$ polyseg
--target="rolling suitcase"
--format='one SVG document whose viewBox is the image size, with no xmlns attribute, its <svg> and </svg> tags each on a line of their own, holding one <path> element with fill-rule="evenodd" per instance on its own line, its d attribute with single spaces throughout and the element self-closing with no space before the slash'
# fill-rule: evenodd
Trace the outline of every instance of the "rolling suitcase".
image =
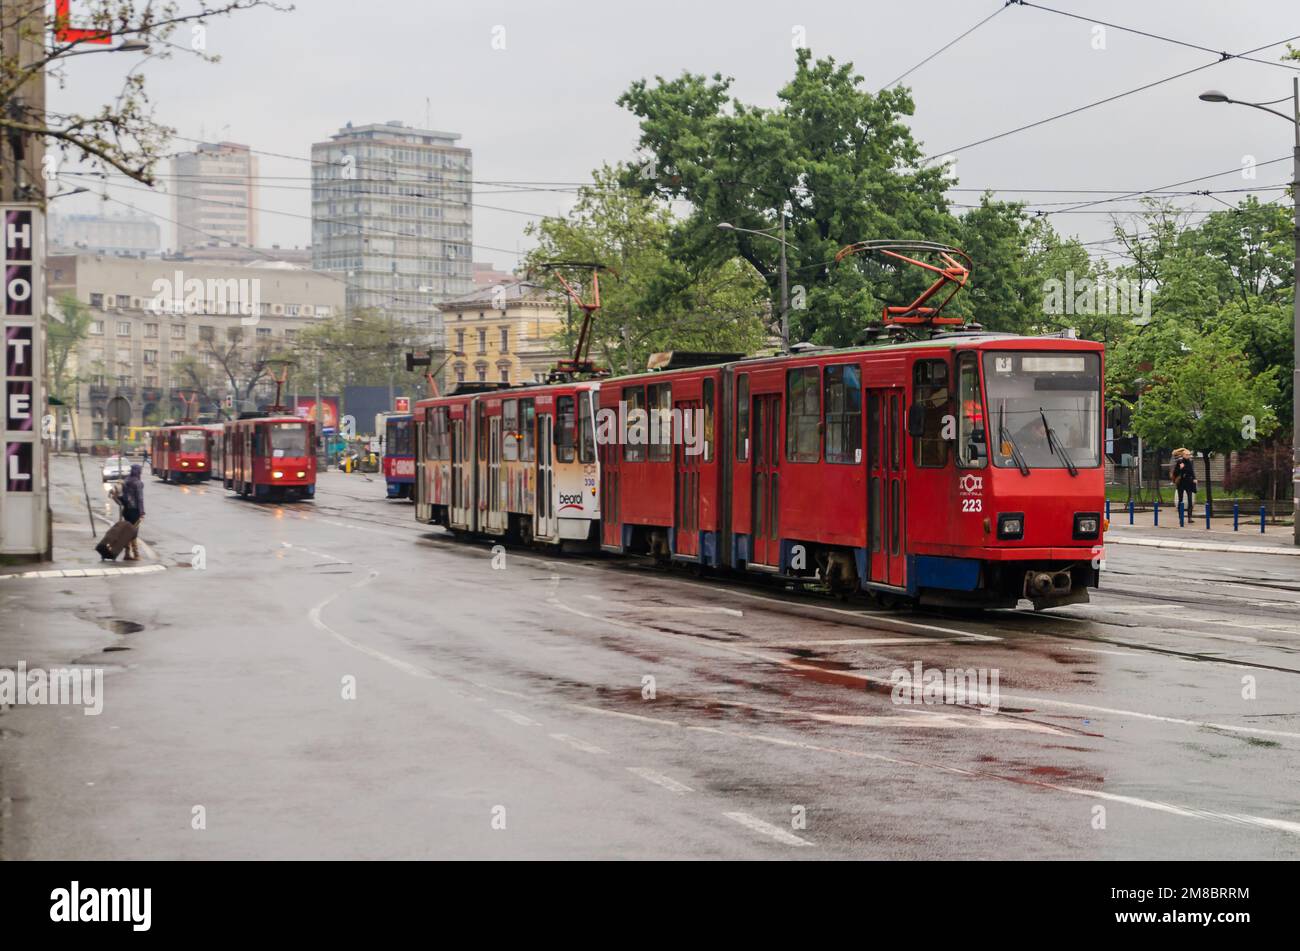
<svg viewBox="0 0 1300 951">
<path fill-rule="evenodd" d="M 118 520 L 106 533 L 96 547 L 96 551 L 100 554 L 102 560 L 115 560 L 125 547 L 135 538 L 137 531 L 137 526 L 124 520 Z"/>
</svg>

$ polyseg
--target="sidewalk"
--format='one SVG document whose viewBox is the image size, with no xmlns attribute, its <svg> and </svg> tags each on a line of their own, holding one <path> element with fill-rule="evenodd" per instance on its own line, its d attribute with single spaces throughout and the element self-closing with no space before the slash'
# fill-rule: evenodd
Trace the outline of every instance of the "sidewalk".
<svg viewBox="0 0 1300 951">
<path fill-rule="evenodd" d="M 10 579 L 27 578 L 61 578 L 94 577 L 161 572 L 166 570 L 157 554 L 142 535 L 139 540 L 140 561 L 123 563 L 121 558 L 114 562 L 102 561 L 93 547 L 116 518 L 116 505 L 110 517 L 98 473 L 98 468 L 88 464 L 86 469 L 96 532 L 92 535 L 86 503 L 79 481 L 74 488 L 59 482 L 52 482 L 50 492 L 53 538 L 53 561 L 27 564 L 0 565 L 0 586 Z"/>
<path fill-rule="evenodd" d="M 1127 507 L 1112 503 L 1109 528 L 1105 540 L 1107 544 L 1124 544 L 1185 550 L 1217 551 L 1288 556 L 1300 556 L 1300 548 L 1294 544 L 1293 530 L 1289 519 L 1285 522 L 1268 521 L 1264 532 L 1260 532 L 1258 507 L 1242 510 L 1238 531 L 1233 532 L 1232 515 L 1212 517 L 1210 530 L 1206 530 L 1202 506 L 1196 506 L 1196 518 L 1188 520 L 1179 527 L 1177 508 L 1161 506 L 1158 527 L 1154 523 L 1154 512 L 1134 512 L 1134 523 L 1130 525 Z"/>
</svg>

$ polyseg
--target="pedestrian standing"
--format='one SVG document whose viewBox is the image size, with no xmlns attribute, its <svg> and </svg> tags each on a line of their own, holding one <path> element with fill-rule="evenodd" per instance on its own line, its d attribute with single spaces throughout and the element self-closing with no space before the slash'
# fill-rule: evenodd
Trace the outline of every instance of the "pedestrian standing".
<svg viewBox="0 0 1300 951">
<path fill-rule="evenodd" d="M 1191 451 L 1185 448 L 1179 448 L 1174 451 L 1174 462 L 1171 469 L 1171 481 L 1176 487 L 1176 503 L 1186 502 L 1184 511 L 1186 518 L 1190 520 L 1193 513 L 1193 508 L 1197 486 L 1194 462 Z"/>
<path fill-rule="evenodd" d="M 136 527 L 136 533 L 128 544 L 124 561 L 138 561 L 138 534 L 139 526 L 144 516 L 143 483 L 141 477 L 142 467 L 138 464 L 133 464 L 122 488 L 119 501 L 122 507 L 122 518 Z"/>
</svg>

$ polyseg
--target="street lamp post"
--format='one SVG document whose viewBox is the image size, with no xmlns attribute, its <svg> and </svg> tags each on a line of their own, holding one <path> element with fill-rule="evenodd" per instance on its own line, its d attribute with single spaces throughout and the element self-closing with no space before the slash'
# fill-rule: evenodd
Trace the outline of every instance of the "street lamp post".
<svg viewBox="0 0 1300 951">
<path fill-rule="evenodd" d="M 788 242 L 785 237 L 785 213 L 783 208 L 780 212 L 779 236 L 771 234 L 766 231 L 738 227 L 728 222 L 721 222 L 716 226 L 722 230 L 743 232 L 768 238 L 778 242 L 780 246 L 779 271 L 781 311 L 781 338 L 783 351 L 788 352 L 790 347 L 789 328 L 789 309 L 787 255 Z"/>
<path fill-rule="evenodd" d="M 1294 131 L 1293 158 L 1293 196 L 1295 200 L 1294 227 L 1294 259 L 1293 273 L 1294 289 L 1293 312 L 1293 445 L 1292 453 L 1293 517 L 1293 537 L 1295 545 L 1300 546 L 1300 76 L 1293 79 L 1292 114 L 1288 115 L 1262 104 L 1234 100 L 1218 90 L 1207 90 L 1198 97 L 1205 102 L 1240 104 L 1276 115 L 1292 123 Z"/>
</svg>

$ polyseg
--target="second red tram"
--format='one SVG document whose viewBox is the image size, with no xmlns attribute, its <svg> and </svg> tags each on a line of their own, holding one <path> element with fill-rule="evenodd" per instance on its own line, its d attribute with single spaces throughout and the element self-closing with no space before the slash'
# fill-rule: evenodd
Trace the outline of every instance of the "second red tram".
<svg viewBox="0 0 1300 951">
<path fill-rule="evenodd" d="M 595 399 L 600 385 L 593 381 L 511 387 L 463 387 L 451 395 L 418 401 L 415 412 L 416 436 L 416 519 L 452 530 L 508 537 L 554 545 L 596 541 L 595 527 L 600 520 L 599 472 L 594 427 Z"/>
<path fill-rule="evenodd" d="M 239 419 L 225 423 L 222 436 L 223 475 L 225 488 L 240 496 L 265 501 L 314 498 L 316 478 L 315 428 L 313 420 L 292 416 L 265 416 Z"/>
<path fill-rule="evenodd" d="M 1009 607 L 1026 598 L 1038 609 L 1088 600 L 1087 588 L 1098 585 L 1104 503 L 1101 382 L 1103 346 L 1095 342 L 959 331 L 916 342 L 847 350 L 822 350 L 608 379 L 599 384 L 599 421 L 616 420 L 614 439 L 600 438 L 603 549 L 799 579 L 819 578 L 841 592 L 866 591 L 886 603 L 909 600 L 945 606 Z"/>
<path fill-rule="evenodd" d="M 190 482 L 205 481 L 211 477 L 213 468 L 208 434 L 205 426 L 198 424 L 165 425 L 154 431 L 151 442 L 150 468 L 153 475 L 165 482 Z"/>
</svg>

